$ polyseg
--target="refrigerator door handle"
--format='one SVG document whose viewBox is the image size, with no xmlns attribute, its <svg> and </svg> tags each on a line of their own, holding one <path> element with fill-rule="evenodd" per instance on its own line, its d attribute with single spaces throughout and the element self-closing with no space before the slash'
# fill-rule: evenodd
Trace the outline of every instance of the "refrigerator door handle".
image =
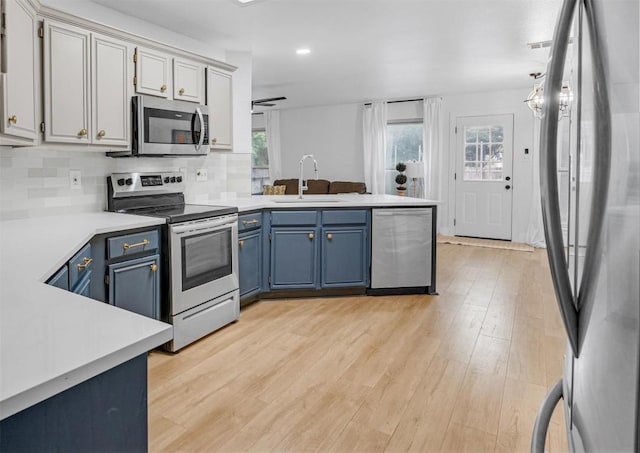
<svg viewBox="0 0 640 453">
<path fill-rule="evenodd" d="M 545 442 L 547 431 L 551 417 L 556 406 L 559 401 L 563 396 L 563 385 L 562 378 L 553 385 L 553 386 L 549 391 L 540 407 L 535 421 L 531 444 L 531 453 L 544 453 Z"/>
<path fill-rule="evenodd" d="M 577 310 L 581 308 L 595 295 L 595 282 L 601 260 L 603 231 L 606 211 L 610 176 L 612 143 L 611 118 L 611 110 L 608 89 L 608 75 L 605 70 L 606 64 L 605 48 L 599 30 L 598 20 L 599 16 L 594 10 L 594 3 L 590 0 L 584 0 L 584 8 L 591 45 L 594 99 L 594 140 L 593 185 L 587 244 L 583 269 L 577 301 Z"/>
<path fill-rule="evenodd" d="M 566 331 L 574 356 L 578 358 L 578 319 L 577 308 L 575 304 L 563 244 L 557 174 L 557 140 L 559 109 L 559 96 L 546 95 L 542 110 L 540 152 L 540 178 L 543 221 L 549 264 L 557 301 Z M 551 52 L 552 57 L 547 69 L 545 93 L 556 94 L 561 92 L 564 64 L 569 41 L 572 21 L 577 0 L 564 0 L 554 34 Z"/>
</svg>

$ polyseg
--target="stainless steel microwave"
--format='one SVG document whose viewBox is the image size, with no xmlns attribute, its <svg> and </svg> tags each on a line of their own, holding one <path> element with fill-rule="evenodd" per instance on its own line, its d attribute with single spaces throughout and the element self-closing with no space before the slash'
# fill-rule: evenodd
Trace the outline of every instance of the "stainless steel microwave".
<svg viewBox="0 0 640 453">
<path fill-rule="evenodd" d="M 148 96 L 133 96 L 132 101 L 132 148 L 130 152 L 114 152 L 109 154 L 113 156 L 195 156 L 206 155 L 209 149 L 208 124 L 208 106 L 182 101 L 174 101 Z"/>
</svg>

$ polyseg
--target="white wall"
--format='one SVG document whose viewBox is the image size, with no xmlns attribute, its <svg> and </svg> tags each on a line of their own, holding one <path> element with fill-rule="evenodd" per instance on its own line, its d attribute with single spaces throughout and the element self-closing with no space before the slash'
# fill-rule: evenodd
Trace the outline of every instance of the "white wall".
<svg viewBox="0 0 640 453">
<path fill-rule="evenodd" d="M 442 203 L 439 208 L 439 229 L 444 234 L 453 234 L 453 229 L 455 190 L 453 177 L 455 169 L 455 136 L 453 130 L 457 117 L 499 114 L 514 114 L 514 151 L 512 181 L 513 192 L 512 239 L 518 242 L 524 242 L 530 214 L 531 198 L 533 141 L 534 118 L 523 101 L 527 93 L 526 89 L 485 93 L 472 93 L 443 96 L 441 143 L 448 159 L 442 164 L 445 172 Z M 362 103 L 281 110 L 281 132 L 283 177 L 297 177 L 299 159 L 303 154 L 311 153 L 317 158 L 322 179 L 364 181 L 362 149 Z M 420 103 L 390 103 L 388 110 L 388 119 L 416 119 L 422 116 Z M 261 115 L 254 115 L 253 125 L 258 128 L 263 124 Z M 524 148 L 530 149 L 529 158 L 524 155 Z"/>
</svg>

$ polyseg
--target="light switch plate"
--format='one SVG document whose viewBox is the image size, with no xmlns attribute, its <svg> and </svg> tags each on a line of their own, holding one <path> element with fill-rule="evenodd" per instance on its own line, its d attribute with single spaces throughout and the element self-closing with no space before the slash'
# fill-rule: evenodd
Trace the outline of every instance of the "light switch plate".
<svg viewBox="0 0 640 453">
<path fill-rule="evenodd" d="M 204 182 L 208 180 L 208 172 L 206 168 L 199 168 L 201 169 L 196 169 L 196 181 L 199 182 Z"/>
<path fill-rule="evenodd" d="M 76 190 L 78 190 L 82 188 L 81 172 L 80 170 L 70 170 L 69 173 L 69 180 L 70 188 Z"/>
</svg>

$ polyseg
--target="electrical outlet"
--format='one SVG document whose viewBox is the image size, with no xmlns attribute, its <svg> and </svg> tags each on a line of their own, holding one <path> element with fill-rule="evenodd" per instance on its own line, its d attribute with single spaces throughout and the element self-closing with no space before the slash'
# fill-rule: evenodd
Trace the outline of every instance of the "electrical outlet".
<svg viewBox="0 0 640 453">
<path fill-rule="evenodd" d="M 69 180 L 70 188 L 73 189 L 78 190 L 82 188 L 81 171 L 79 170 L 70 170 L 69 173 Z"/>
<path fill-rule="evenodd" d="M 196 181 L 199 182 L 203 182 L 208 180 L 208 170 L 205 168 L 199 168 L 201 169 L 196 169 Z"/>
</svg>

